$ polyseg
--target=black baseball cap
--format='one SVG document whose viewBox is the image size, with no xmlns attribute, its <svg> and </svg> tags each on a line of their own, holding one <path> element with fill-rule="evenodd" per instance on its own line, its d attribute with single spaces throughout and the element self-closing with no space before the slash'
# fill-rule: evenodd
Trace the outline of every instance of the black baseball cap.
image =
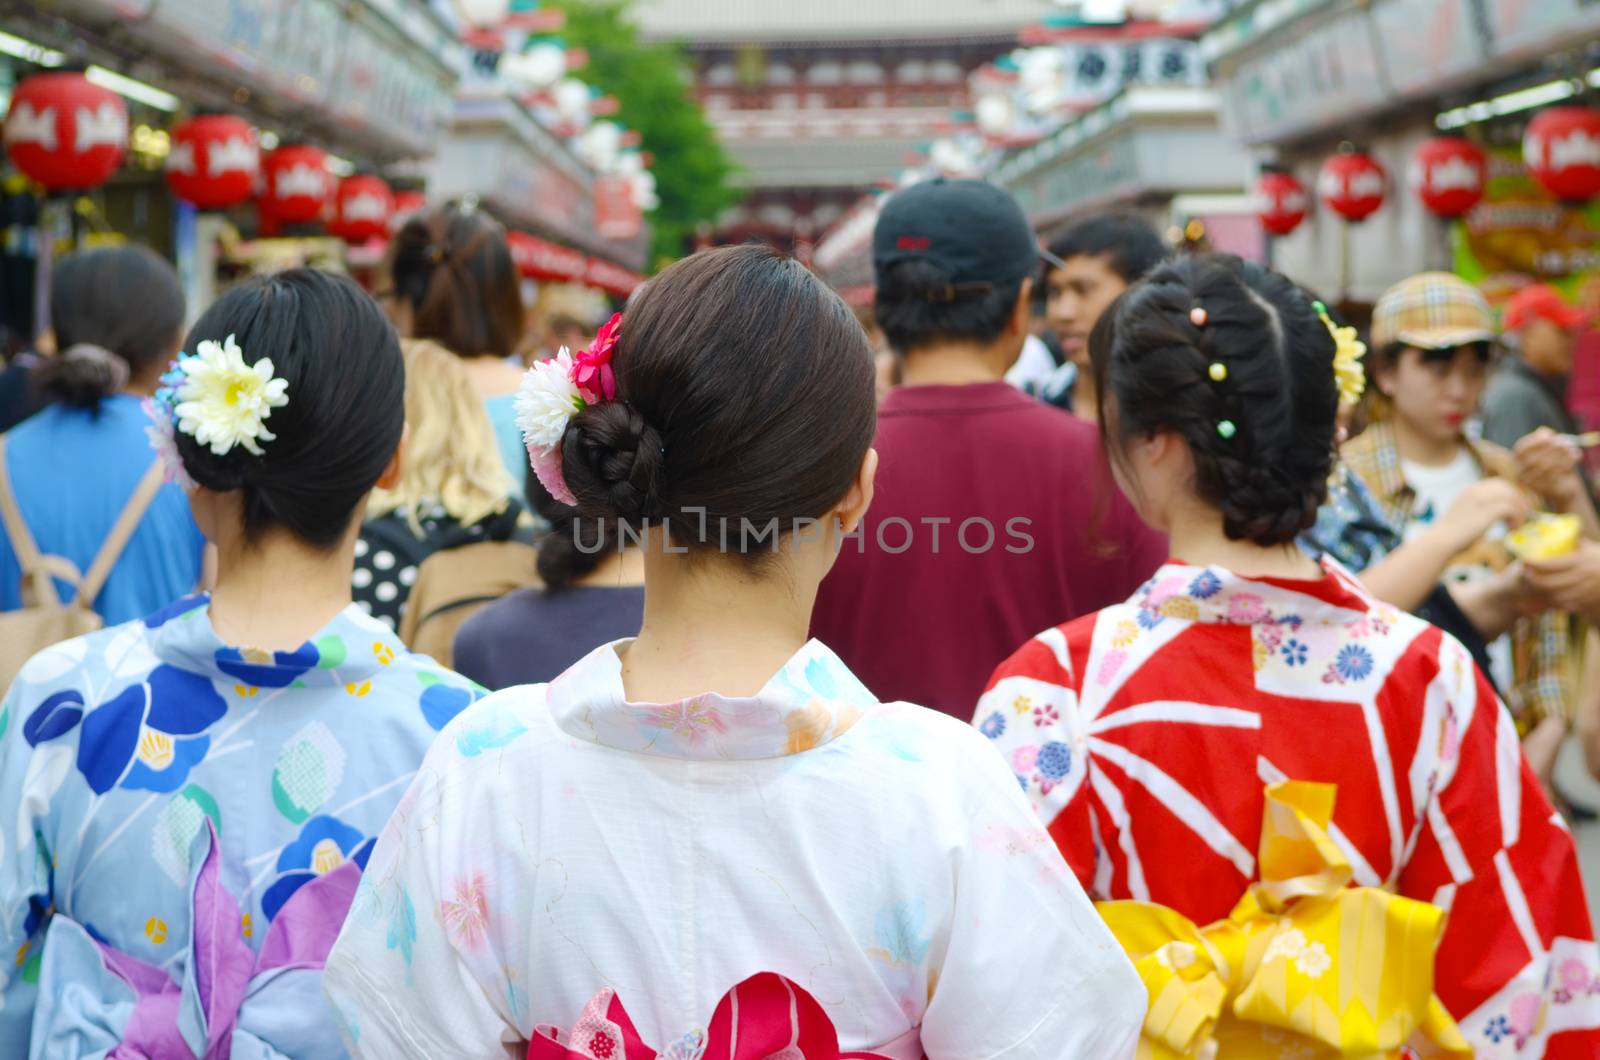
<svg viewBox="0 0 1600 1060">
<path fill-rule="evenodd" d="M 879 214 L 873 234 L 873 265 L 877 275 L 897 262 L 922 259 L 942 270 L 956 287 L 1011 283 L 1036 273 L 1040 259 L 1048 260 L 1017 201 L 1006 190 L 984 181 L 935 178 L 893 192 Z"/>
</svg>

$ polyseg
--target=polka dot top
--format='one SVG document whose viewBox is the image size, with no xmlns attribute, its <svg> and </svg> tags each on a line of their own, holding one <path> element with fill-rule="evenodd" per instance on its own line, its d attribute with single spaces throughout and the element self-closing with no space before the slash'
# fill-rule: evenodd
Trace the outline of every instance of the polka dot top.
<svg viewBox="0 0 1600 1060">
<path fill-rule="evenodd" d="M 365 522 L 356 545 L 356 558 L 352 578 L 353 601 L 359 608 L 392 629 L 398 629 L 403 609 L 422 562 L 434 552 L 477 542 L 510 540 L 522 508 L 513 500 L 508 510 L 470 526 L 463 526 L 438 505 L 422 513 L 419 519 L 423 534 L 418 538 L 405 513 L 393 512 Z"/>
</svg>

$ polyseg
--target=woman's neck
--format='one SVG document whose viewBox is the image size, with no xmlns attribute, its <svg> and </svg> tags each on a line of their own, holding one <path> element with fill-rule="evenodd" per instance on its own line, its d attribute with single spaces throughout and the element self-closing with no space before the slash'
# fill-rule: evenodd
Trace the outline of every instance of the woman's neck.
<svg viewBox="0 0 1600 1060">
<path fill-rule="evenodd" d="M 1169 531 L 1170 550 L 1174 558 L 1193 566 L 1216 566 L 1243 577 L 1261 577 L 1287 579 L 1314 579 L 1322 576 L 1321 568 L 1292 542 L 1275 546 L 1267 546 L 1228 538 L 1223 529 L 1220 515 L 1212 511 L 1195 511 L 1176 517 Z"/>
<path fill-rule="evenodd" d="M 480 396 L 487 398 L 517 392 L 524 374 L 517 367 L 496 356 L 486 355 L 481 357 L 465 358 L 462 362 L 466 373 Z"/>
<path fill-rule="evenodd" d="M 224 643 L 275 651 L 295 651 L 351 603 L 351 576 L 353 568 L 353 548 L 341 547 L 329 552 L 312 549 L 280 531 L 246 547 L 241 540 L 218 545 L 218 574 L 211 598 L 210 614 L 213 627 Z"/>
<path fill-rule="evenodd" d="M 585 587 L 635 587 L 645 584 L 645 565 L 643 552 L 638 548 L 613 549 L 608 547 L 604 550 L 601 560 L 593 570 L 573 580 L 572 584 Z"/>
<path fill-rule="evenodd" d="M 1392 422 L 1398 452 L 1401 459 L 1425 466 L 1440 467 L 1449 465 L 1460 453 L 1463 443 L 1459 436 L 1444 440 L 1429 436 L 1414 429 L 1403 420 L 1397 418 Z"/>
<path fill-rule="evenodd" d="M 641 633 L 623 655 L 623 679 L 628 699 L 637 702 L 672 702 L 710 691 L 737 697 L 754 695 L 807 641 L 816 585 L 794 585 L 796 593 L 783 592 L 784 579 L 754 577 L 736 557 L 707 557 L 705 562 L 690 564 L 680 556 L 664 556 L 654 552 L 644 557 L 648 577 Z"/>
</svg>

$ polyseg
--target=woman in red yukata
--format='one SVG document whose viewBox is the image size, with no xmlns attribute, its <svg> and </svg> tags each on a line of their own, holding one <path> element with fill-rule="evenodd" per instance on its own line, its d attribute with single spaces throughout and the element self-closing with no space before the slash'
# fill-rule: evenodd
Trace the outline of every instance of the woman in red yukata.
<svg viewBox="0 0 1600 1060">
<path fill-rule="evenodd" d="M 1279 274 L 1229 258 L 1199 257 L 1168 265 L 1124 294 L 1091 339 L 1105 443 L 1119 482 L 1150 526 L 1170 534 L 1174 557 L 1129 602 L 1039 634 L 997 670 L 973 720 L 995 743 L 1142 976 L 1151 996 L 1140 1055 L 1592 1057 L 1600 1054 L 1600 974 L 1573 842 L 1522 758 L 1512 718 L 1459 644 L 1430 625 L 1378 602 L 1342 567 L 1310 561 L 1293 544 L 1323 501 L 1334 449 L 1338 400 L 1361 386 L 1360 344 Z"/>
</svg>

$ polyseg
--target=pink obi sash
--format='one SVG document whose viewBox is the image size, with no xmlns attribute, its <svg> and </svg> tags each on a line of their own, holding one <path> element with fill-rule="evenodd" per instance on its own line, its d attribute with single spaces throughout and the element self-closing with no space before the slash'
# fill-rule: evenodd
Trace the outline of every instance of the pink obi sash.
<svg viewBox="0 0 1600 1060">
<path fill-rule="evenodd" d="M 918 1028 L 873 1051 L 841 1053 L 835 1028 L 820 1004 L 806 990 L 779 974 L 767 972 L 750 977 L 730 990 L 717 1005 L 708 1029 L 685 1037 L 659 1053 L 642 1041 L 613 989 L 606 989 L 592 999 L 567 1035 L 550 1026 L 536 1027 L 526 1055 L 529 1060 L 775 1060 L 923 1060 Z"/>
</svg>

